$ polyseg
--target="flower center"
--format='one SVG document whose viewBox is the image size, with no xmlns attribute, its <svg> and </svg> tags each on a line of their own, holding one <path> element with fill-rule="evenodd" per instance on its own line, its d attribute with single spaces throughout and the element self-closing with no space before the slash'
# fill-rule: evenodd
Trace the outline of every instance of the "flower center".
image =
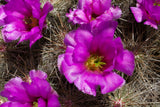
<svg viewBox="0 0 160 107">
<path fill-rule="evenodd" d="M 38 102 L 33 102 L 33 107 L 38 107 Z"/>
<path fill-rule="evenodd" d="M 33 18 L 33 16 L 29 17 L 25 17 L 23 21 L 24 21 L 27 26 L 28 24 L 29 29 L 34 28 L 32 27 L 38 26 L 39 23 L 38 20 L 39 19 Z"/>
<path fill-rule="evenodd" d="M 85 65 L 86 66 L 88 70 L 95 71 L 102 72 L 103 68 L 106 64 L 107 63 L 103 62 L 104 57 L 103 56 L 91 55 L 86 62 Z"/>
<path fill-rule="evenodd" d="M 91 20 L 94 20 L 99 16 L 93 13 L 91 16 Z"/>
<path fill-rule="evenodd" d="M 153 6 L 160 6 L 160 1 L 158 1 L 156 0 L 153 4 Z"/>
</svg>

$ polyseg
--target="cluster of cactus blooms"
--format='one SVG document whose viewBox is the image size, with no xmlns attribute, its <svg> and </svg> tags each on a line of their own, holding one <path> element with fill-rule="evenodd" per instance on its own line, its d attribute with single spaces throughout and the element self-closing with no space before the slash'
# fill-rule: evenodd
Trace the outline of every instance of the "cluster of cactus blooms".
<svg viewBox="0 0 160 107">
<path fill-rule="evenodd" d="M 49 11 L 50 11 L 54 8 L 53 7 L 48 1 L 44 6 L 42 10 L 40 7 L 41 3 L 40 4 L 40 0 L 6 0 L 8 1 L 6 5 L 4 5 L 0 6 L 0 25 L 3 26 L 2 33 L 3 38 L 5 42 L 8 42 L 19 39 L 19 43 L 23 41 L 28 40 L 30 41 L 30 47 L 39 39 L 42 37 L 42 30 L 45 26 L 45 23 L 46 17 Z"/>
<path fill-rule="evenodd" d="M 132 52 L 125 49 L 124 48 L 120 37 L 114 38 L 114 33 L 116 29 L 118 22 L 115 20 L 121 17 L 122 12 L 120 8 L 115 6 L 111 6 L 111 0 L 79 0 L 78 3 L 77 9 L 70 10 L 66 15 L 69 19 L 69 21 L 75 24 L 80 24 L 79 28 L 68 33 L 65 37 L 64 42 L 66 46 L 66 50 L 64 54 L 59 55 L 58 60 L 58 66 L 59 70 L 66 78 L 70 83 L 74 83 L 75 86 L 84 93 L 96 96 L 96 90 L 99 85 L 102 92 L 100 93 L 105 94 L 111 92 L 121 87 L 125 84 L 125 80 L 119 75 L 115 71 L 120 71 L 130 76 L 133 74 L 134 69 L 135 65 L 134 60 L 134 55 Z M 10 42 L 14 40 L 19 40 L 18 44 L 23 41 L 30 40 L 30 47 L 39 39 L 42 37 L 42 30 L 46 24 L 46 17 L 49 12 L 54 8 L 48 1 L 41 10 L 40 5 L 40 0 L 6 0 L 7 4 L 0 6 L 0 26 L 2 26 L 2 34 L 4 42 Z M 47 81 L 47 74 L 41 71 L 37 70 L 38 71 L 32 70 L 29 75 L 30 75 L 29 81 L 24 81 L 20 78 L 16 77 L 10 80 L 5 86 L 3 91 L 1 91 L 0 95 L 4 97 L 8 98 L 8 101 L 1 104 L 0 107 L 59 107 L 58 95 L 53 89 Z M 144 20 L 144 24 L 149 25 L 156 29 L 158 29 L 157 25 L 160 24 L 160 14 L 158 13 L 160 9 L 160 0 L 137 0 L 137 7 L 131 7 L 131 10 L 134 15 L 137 22 L 141 22 Z"/>
<path fill-rule="evenodd" d="M 29 78 L 25 80 L 27 80 L 28 81 L 23 81 L 21 78 L 17 77 L 11 79 L 5 86 L 3 91 L 0 92 L 1 96 L 8 98 L 9 101 L 5 102 L 0 105 L 0 107 L 60 107 L 60 104 L 58 100 L 58 93 L 57 95 L 56 90 L 55 92 L 47 81 L 47 75 L 45 72 L 37 70 L 31 70 L 29 74 Z"/>
<path fill-rule="evenodd" d="M 115 90 L 116 89 L 121 87 L 125 84 L 125 80 L 113 70 L 117 70 L 122 72 L 128 75 L 132 75 L 135 66 L 134 61 L 134 57 L 133 53 L 123 48 L 123 45 L 120 37 L 114 38 L 114 33 L 117 26 L 117 23 L 115 19 L 119 18 L 121 14 L 121 10 L 117 7 L 111 7 L 111 0 L 102 0 L 104 1 L 96 0 L 80 0 L 78 3 L 78 9 L 75 9 L 66 15 L 70 18 L 68 19 L 74 23 L 82 24 L 78 29 L 70 32 L 65 36 L 64 42 L 67 47 L 65 53 L 61 55 L 59 55 L 58 60 L 58 66 L 61 73 L 65 75 L 66 79 L 71 83 L 73 83 L 77 88 L 83 92 L 91 95 L 96 96 L 96 90 L 98 86 L 100 86 L 102 95 Z"/>
<path fill-rule="evenodd" d="M 159 14 L 160 10 L 159 12 L 160 8 L 160 0 L 137 0 L 137 7 L 131 7 L 131 10 L 134 15 L 137 22 L 141 22 L 144 21 L 144 24 L 149 25 L 154 28 L 157 29 L 159 28 L 156 26 L 160 24 L 160 12 Z"/>
</svg>

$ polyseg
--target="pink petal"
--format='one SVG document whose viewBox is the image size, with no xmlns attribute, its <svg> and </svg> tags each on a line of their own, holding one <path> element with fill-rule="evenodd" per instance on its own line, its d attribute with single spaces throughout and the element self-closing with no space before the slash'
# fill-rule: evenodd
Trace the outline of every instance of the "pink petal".
<svg viewBox="0 0 160 107">
<path fill-rule="evenodd" d="M 38 101 L 38 107 L 48 107 L 46 106 L 47 104 L 47 102 L 42 98 L 39 98 Z"/>
<path fill-rule="evenodd" d="M 4 11 L 3 6 L 0 6 L 0 26 L 4 25 L 4 19 L 6 16 L 6 15 Z"/>
<path fill-rule="evenodd" d="M 61 66 L 64 59 L 64 55 L 66 54 L 62 54 L 58 56 L 58 63 L 57 61 L 58 64 L 57 65 L 60 72 L 62 73 L 62 71 Z"/>
<path fill-rule="evenodd" d="M 82 71 L 83 73 L 83 69 L 84 69 L 82 65 L 78 65 L 78 63 L 76 66 L 76 64 L 72 66 L 67 65 L 67 64 L 64 60 L 62 63 L 62 67 L 61 65 L 63 73 L 68 81 L 71 83 L 73 83 L 77 78 L 80 74 Z"/>
<path fill-rule="evenodd" d="M 15 101 L 23 103 L 30 102 L 31 100 L 22 84 L 22 82 L 23 82 L 21 78 L 16 77 L 16 78 L 11 79 L 8 83 L 7 81 L 7 85 L 6 83 L 3 92 L 2 90 L 0 94 L 2 94 L 0 95 L 8 98 L 8 100 L 13 101 Z"/>
<path fill-rule="evenodd" d="M 51 95 L 51 87 L 49 83 L 48 84 L 47 80 L 42 79 L 38 78 L 34 78 L 31 83 L 31 84 L 23 82 L 23 86 L 24 86 L 27 92 L 32 98 L 33 100 L 33 98 L 36 99 L 37 97 L 41 97 L 45 99 L 47 99 L 49 95 L 50 93 Z"/>
<path fill-rule="evenodd" d="M 33 17 L 37 19 L 39 19 L 41 15 L 41 11 L 40 6 L 41 5 L 40 0 L 25 0 L 26 4 L 27 2 L 30 7 L 31 5 L 32 13 Z"/>
<path fill-rule="evenodd" d="M 73 58 L 74 62 L 79 63 L 84 63 L 90 55 L 90 54 L 87 48 L 83 46 L 79 45 L 76 45 L 76 46 L 73 53 Z"/>
<path fill-rule="evenodd" d="M 92 31 L 94 35 L 98 36 L 98 38 L 109 39 L 113 39 L 114 33 L 117 27 L 118 23 L 115 21 L 104 21 L 102 22 L 98 25 L 97 25 L 95 29 L 91 29 L 94 31 Z"/>
<path fill-rule="evenodd" d="M 76 23 L 80 24 L 84 24 L 89 22 L 90 21 L 89 16 L 87 16 L 85 12 L 83 10 L 77 9 L 72 10 L 74 11 L 70 10 L 70 13 L 67 13 L 66 15 L 69 19 L 70 22 L 71 20 L 74 24 L 78 24 Z"/>
<path fill-rule="evenodd" d="M 89 73 L 85 72 L 78 77 L 77 78 L 74 82 L 75 86 L 81 91 L 84 93 L 91 95 L 96 96 L 96 91 L 97 85 L 96 81 L 97 81 L 96 77 L 97 79 L 96 75 Z M 100 79 L 101 79 L 99 83 L 100 83 L 104 82 L 102 80 L 103 78 L 98 78 L 98 82 L 99 80 Z"/>
<path fill-rule="evenodd" d="M 96 90 L 99 85 L 101 88 L 102 95 L 103 94 L 105 94 L 115 90 L 116 89 L 122 86 L 124 83 L 125 82 L 124 79 L 115 73 L 109 72 L 111 73 L 99 74 L 94 73 L 87 71 L 85 72 L 74 81 L 74 83 L 78 89 L 85 93 L 95 96 L 96 96 Z"/>
<path fill-rule="evenodd" d="M 86 9 L 84 8 L 90 8 L 88 7 L 92 5 L 90 4 L 94 1 L 92 0 L 79 0 L 78 3 L 78 8 L 84 10 Z"/>
<path fill-rule="evenodd" d="M 157 29 L 158 29 L 158 27 L 156 23 L 152 21 L 148 20 L 144 22 L 144 24 L 149 25 L 154 28 Z"/>
<path fill-rule="evenodd" d="M 53 9 L 53 7 L 48 1 L 44 6 L 42 10 L 42 13 L 40 14 L 42 14 L 40 19 L 39 20 L 39 24 L 41 31 L 43 29 L 46 18 L 47 14 Z"/>
<path fill-rule="evenodd" d="M 39 39 L 42 37 L 41 31 L 39 27 L 37 26 L 33 28 L 28 32 L 25 32 L 21 37 L 18 43 L 19 43 L 25 40 L 30 40 L 30 47 Z"/>
<path fill-rule="evenodd" d="M 38 70 L 31 70 L 29 73 L 31 79 L 38 78 L 43 79 L 47 79 L 47 74 L 45 72 Z"/>
<path fill-rule="evenodd" d="M 67 46 L 66 52 L 64 56 L 64 59 L 69 66 L 73 65 L 74 64 L 73 60 L 73 56 L 72 58 L 73 54 L 74 48 L 70 46 Z"/>
<path fill-rule="evenodd" d="M 111 72 L 105 75 L 104 76 L 104 80 L 105 82 L 103 83 L 106 83 L 100 86 L 101 88 L 101 93 L 104 94 L 111 92 L 121 87 L 125 84 L 125 80 L 120 76 L 114 72 Z"/>
<path fill-rule="evenodd" d="M 89 31 L 85 30 L 78 29 L 76 32 L 75 37 L 75 41 L 80 44 L 84 46 L 88 47 L 88 49 L 89 49 L 91 42 L 93 38 L 93 36 Z"/>
<path fill-rule="evenodd" d="M 109 9 L 111 5 L 111 0 L 93 0 L 92 3 L 92 10 L 94 14 L 98 15 L 103 14 L 105 10 Z"/>
<path fill-rule="evenodd" d="M 74 37 L 75 39 L 75 35 L 76 31 L 72 30 L 74 31 L 72 31 L 67 34 L 66 35 L 64 41 L 65 45 L 66 45 L 69 46 L 67 45 L 75 46 L 76 44 Z"/>
<path fill-rule="evenodd" d="M 135 65 L 134 60 L 134 54 L 131 52 L 127 50 L 123 50 L 122 52 L 118 53 L 115 64 L 115 69 L 125 73 L 126 74 L 130 76 L 131 76 L 134 70 Z"/>
<path fill-rule="evenodd" d="M 25 103 L 13 102 L 7 101 L 9 102 L 6 102 L 0 105 L 0 107 L 32 107 L 32 104 L 28 103 L 23 104 Z"/>
<path fill-rule="evenodd" d="M 10 41 L 19 39 L 21 37 L 22 33 L 17 31 L 7 32 L 6 32 L 4 28 L 2 31 L 2 36 L 4 41 L 6 42 L 10 42 Z"/>
<path fill-rule="evenodd" d="M 58 96 L 54 94 L 51 94 L 48 99 L 48 102 L 47 107 L 60 107 L 60 104 L 58 100 Z"/>
<path fill-rule="evenodd" d="M 121 17 L 122 12 L 120 8 L 118 7 L 112 7 L 108 10 L 110 10 L 113 16 L 113 19 L 117 19 Z"/>
<path fill-rule="evenodd" d="M 136 7 L 131 7 L 131 10 L 137 22 L 141 22 L 142 20 L 143 13 L 141 9 Z"/>
</svg>

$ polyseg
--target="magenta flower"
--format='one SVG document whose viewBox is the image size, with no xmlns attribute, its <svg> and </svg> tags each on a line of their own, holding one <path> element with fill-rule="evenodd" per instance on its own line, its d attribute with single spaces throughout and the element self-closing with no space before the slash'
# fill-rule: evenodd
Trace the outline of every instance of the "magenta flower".
<svg viewBox="0 0 160 107">
<path fill-rule="evenodd" d="M 137 22 L 140 22 L 145 21 L 144 24 L 149 25 L 154 28 L 157 29 L 159 28 L 156 26 L 160 24 L 160 0 L 137 0 L 138 4 L 137 2 L 137 7 L 131 7 L 131 10 L 134 15 L 135 18 Z"/>
<path fill-rule="evenodd" d="M 9 41 L 20 39 L 19 42 L 19 43 L 25 40 L 29 40 L 30 42 L 30 46 L 31 48 L 32 44 L 42 37 L 42 30 L 45 26 L 45 23 L 46 17 L 49 11 L 50 11 L 54 8 L 53 7 L 48 1 L 44 6 L 42 10 L 40 7 L 41 3 L 40 4 L 40 0 L 9 0 L 7 4 L 5 5 L 1 5 L 0 8 L 0 26 L 3 25 L 2 34 L 3 38 L 5 42 L 11 42 Z"/>
<path fill-rule="evenodd" d="M 58 100 L 58 96 L 56 92 L 56 90 L 55 92 L 47 81 L 46 78 L 47 78 L 47 74 L 41 71 L 37 70 L 38 71 L 32 70 L 31 72 L 30 70 L 30 75 L 31 81 L 29 82 L 24 82 L 21 78 L 17 77 L 12 79 L 5 85 L 4 90 L 0 93 L 2 97 L 7 97 L 9 101 L 6 102 L 1 105 L 0 106 L 1 107 L 60 107 L 59 101 Z"/>
<path fill-rule="evenodd" d="M 112 20 L 114 19 L 118 19 L 121 15 L 122 12 L 121 12 L 120 8 L 116 7 L 111 7 L 111 0 L 79 0 L 78 4 L 77 9 L 70 10 L 70 13 L 67 13 L 66 15 L 69 19 L 69 21 L 71 21 L 75 24 L 86 24 L 91 22 L 92 26 L 95 26 L 100 23 L 104 21 Z"/>
<path fill-rule="evenodd" d="M 64 54 L 58 56 L 58 66 L 61 73 L 65 75 L 66 79 L 71 83 L 74 83 L 77 88 L 83 92 L 92 95 L 96 96 L 96 89 L 99 85 L 101 89 L 101 93 L 104 94 L 113 91 L 118 88 L 122 86 L 125 82 L 125 80 L 120 76 L 113 71 L 115 69 L 120 71 L 123 72 L 128 75 L 132 75 L 132 74 L 134 70 L 134 57 L 133 53 L 129 51 L 124 49 L 121 41 L 120 37 L 113 39 L 114 32 L 116 28 L 117 23 L 114 21 L 115 22 L 108 21 L 110 22 L 101 23 L 97 31 L 93 31 L 93 33 L 87 30 L 77 29 L 79 30 L 69 32 L 66 36 L 64 41 L 67 47 L 67 48 Z"/>
</svg>

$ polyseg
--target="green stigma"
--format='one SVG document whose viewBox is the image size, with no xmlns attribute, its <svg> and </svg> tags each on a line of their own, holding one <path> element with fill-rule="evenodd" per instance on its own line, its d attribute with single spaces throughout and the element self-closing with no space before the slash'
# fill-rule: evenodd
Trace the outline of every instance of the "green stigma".
<svg viewBox="0 0 160 107">
<path fill-rule="evenodd" d="M 33 107 L 38 107 L 38 103 L 37 102 L 33 102 Z"/>
<path fill-rule="evenodd" d="M 106 64 L 107 63 L 103 62 L 104 57 L 103 56 L 91 55 L 86 62 L 85 65 L 88 69 L 88 70 L 101 72 L 103 68 Z"/>
<path fill-rule="evenodd" d="M 153 6 L 160 6 L 160 1 L 155 1 L 153 4 Z"/>
</svg>

